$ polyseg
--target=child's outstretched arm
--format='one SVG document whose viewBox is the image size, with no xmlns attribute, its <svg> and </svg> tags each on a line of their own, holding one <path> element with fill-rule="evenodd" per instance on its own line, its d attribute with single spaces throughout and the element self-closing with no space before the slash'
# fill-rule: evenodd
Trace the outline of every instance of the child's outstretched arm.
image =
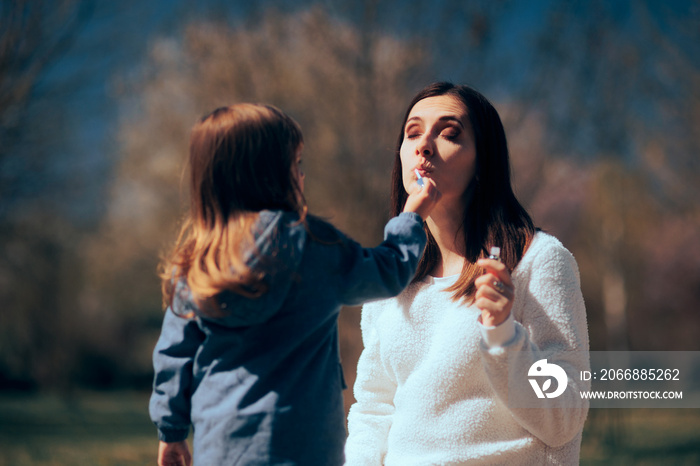
<svg viewBox="0 0 700 466">
<path fill-rule="evenodd" d="M 421 216 L 422 219 L 426 220 L 441 197 L 440 192 L 432 179 L 425 177 L 421 177 L 422 187 L 419 187 L 409 194 L 408 198 L 404 207 L 404 212 L 414 212 Z"/>
<path fill-rule="evenodd" d="M 342 267 L 341 295 L 344 305 L 358 305 L 371 300 L 386 298 L 398 295 L 410 282 L 414 275 L 427 240 L 422 221 L 430 214 L 441 195 L 433 181 L 426 178 L 423 186 L 410 194 L 403 213 L 388 222 L 385 228 L 385 239 L 377 248 L 364 248 L 352 241 L 348 242 L 346 267 Z"/>
</svg>

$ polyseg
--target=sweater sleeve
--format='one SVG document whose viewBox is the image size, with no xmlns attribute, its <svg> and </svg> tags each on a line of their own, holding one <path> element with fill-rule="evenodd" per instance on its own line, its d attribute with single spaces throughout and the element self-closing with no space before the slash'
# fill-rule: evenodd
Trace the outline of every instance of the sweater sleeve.
<svg viewBox="0 0 700 466">
<path fill-rule="evenodd" d="M 153 390 L 149 406 L 151 418 L 157 427 L 159 440 L 166 442 L 175 442 L 183 440 L 188 436 L 190 425 L 190 398 L 192 393 L 193 371 L 193 363 L 195 355 L 204 338 L 204 334 L 199 327 L 196 320 L 176 316 L 169 307 L 165 314 L 160 337 L 156 345 L 153 355 L 153 361 L 155 374 Z"/>
<path fill-rule="evenodd" d="M 589 382 L 580 381 L 579 372 L 590 369 L 587 326 L 583 298 L 581 293 L 578 269 L 574 257 L 558 242 L 554 247 L 542 249 L 532 261 L 530 277 L 522 282 L 522 289 L 516 292 L 516 314 L 515 335 L 511 340 L 500 346 L 490 347 L 482 340 L 481 348 L 482 358 L 488 378 L 497 395 L 510 410 L 514 418 L 520 425 L 553 449 L 562 446 L 576 438 L 581 432 L 586 419 L 589 405 L 588 400 L 582 398 L 579 392 L 590 389 Z M 543 387 L 544 379 L 530 376 L 529 372 L 535 363 L 544 359 L 549 364 L 555 364 L 566 372 L 566 389 L 561 395 L 551 398 L 537 399 L 530 378 Z"/>
<path fill-rule="evenodd" d="M 394 412 L 393 400 L 397 385 L 385 369 L 381 361 L 378 332 L 374 324 L 374 315 L 380 313 L 384 304 L 380 302 L 365 305 L 362 312 L 361 325 L 364 349 L 358 362 L 356 381 L 354 387 L 354 395 L 357 401 L 351 406 L 348 417 L 348 427 L 349 435 L 345 448 L 346 466 L 359 465 L 365 466 L 382 465 L 387 451 L 387 439 Z"/>
<path fill-rule="evenodd" d="M 362 248 L 357 242 L 347 239 L 342 268 L 342 278 L 338 281 L 339 287 L 338 291 L 342 305 L 358 305 L 368 301 L 396 296 L 409 284 L 414 275 L 427 240 L 421 217 L 413 212 L 404 212 L 390 220 L 385 227 L 384 240 L 380 245 L 374 248 Z"/>
</svg>

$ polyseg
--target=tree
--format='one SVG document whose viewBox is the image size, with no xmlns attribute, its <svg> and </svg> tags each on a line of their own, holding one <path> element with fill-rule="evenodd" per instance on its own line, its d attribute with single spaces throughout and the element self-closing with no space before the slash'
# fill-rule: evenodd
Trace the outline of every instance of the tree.
<svg viewBox="0 0 700 466">
<path fill-rule="evenodd" d="M 545 16 L 545 26 L 532 55 L 534 65 L 525 77 L 516 108 L 526 113 L 518 116 L 519 121 L 537 120 L 546 129 L 541 143 L 544 152 L 575 169 L 567 174 L 572 186 L 563 185 L 549 197 L 556 203 L 577 189 L 584 194 L 576 209 L 563 210 L 561 219 L 550 224 L 570 248 L 579 259 L 589 316 L 593 324 L 592 343 L 595 349 L 632 349 L 693 348 L 696 344 L 689 339 L 681 342 L 671 334 L 662 335 L 647 317 L 658 313 L 651 304 L 650 274 L 661 267 L 649 237 L 661 242 L 662 232 L 678 232 L 677 228 L 666 228 L 665 223 L 684 224 L 686 231 L 698 231 L 697 201 L 700 197 L 700 166 L 695 156 L 700 140 L 696 132 L 700 71 L 697 50 L 700 31 L 691 2 L 677 2 L 662 6 L 652 2 L 593 2 L 583 3 L 555 3 Z M 697 332 L 700 324 L 690 311 L 684 313 L 672 300 L 665 300 L 663 310 L 684 321 Z M 697 274 L 689 273 L 676 277 L 685 289 L 698 289 Z M 669 256 L 681 256 L 679 245 L 669 237 L 664 240 Z M 530 194 L 542 200 L 543 190 L 535 188 Z M 547 170 L 541 170 L 534 176 L 546 179 Z M 695 266 L 699 263 L 692 252 L 688 257 Z M 697 307 L 686 302 L 685 308 Z"/>
<path fill-rule="evenodd" d="M 0 315 L 0 387 L 17 385 L 25 386 L 34 382 L 59 386 L 64 378 L 60 368 L 66 365 L 70 352 L 59 351 L 66 345 L 62 338 L 71 333 L 62 314 L 72 307 L 69 290 L 76 290 L 73 281 L 75 277 L 71 238 L 73 230 L 69 224 L 42 202 L 41 183 L 33 182 L 36 172 L 44 167 L 47 160 L 46 153 L 31 145 L 34 139 L 48 138 L 51 134 L 47 127 L 29 123 L 38 85 L 51 65 L 58 61 L 69 48 L 90 14 L 92 3 L 67 1 L 50 2 L 18 0 L 0 3 L 0 300 L 3 304 L 3 311 Z"/>
<path fill-rule="evenodd" d="M 34 92 L 43 74 L 69 49 L 92 10 L 92 2 L 86 1 L 63 0 L 56 2 L 49 2 L 38 0 L 17 0 L 0 4 L 0 164 L 3 168 L 0 180 L 0 218 L 7 216 L 8 203 L 17 189 L 17 180 L 22 174 L 22 169 L 40 166 L 40 160 L 18 161 L 16 146 L 20 143 L 28 125 L 26 120 L 29 107 Z"/>
</svg>

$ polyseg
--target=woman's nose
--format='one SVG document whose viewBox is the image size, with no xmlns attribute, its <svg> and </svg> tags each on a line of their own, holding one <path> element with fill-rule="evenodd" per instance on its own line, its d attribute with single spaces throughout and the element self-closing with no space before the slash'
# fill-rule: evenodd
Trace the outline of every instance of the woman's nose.
<svg viewBox="0 0 700 466">
<path fill-rule="evenodd" d="M 433 151 L 432 142 L 427 136 L 423 136 L 418 142 L 416 146 L 416 155 L 425 157 L 427 158 L 433 155 Z"/>
</svg>

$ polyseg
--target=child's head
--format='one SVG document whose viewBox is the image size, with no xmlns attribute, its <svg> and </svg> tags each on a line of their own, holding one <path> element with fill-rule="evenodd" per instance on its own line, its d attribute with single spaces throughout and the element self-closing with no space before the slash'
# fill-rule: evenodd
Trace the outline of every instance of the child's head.
<svg viewBox="0 0 700 466">
<path fill-rule="evenodd" d="M 229 290 L 250 296 L 257 296 L 265 291 L 262 273 L 248 268 L 245 258 L 254 242 L 253 229 L 259 211 L 266 209 L 298 212 L 301 222 L 305 221 L 306 206 L 303 194 L 303 176 L 299 164 L 303 140 L 299 124 L 275 107 L 255 104 L 238 104 L 216 109 L 195 125 L 191 134 L 189 163 L 191 209 L 172 252 L 163 259 L 161 273 L 164 303 L 170 306 L 175 291 L 173 278 L 185 277 L 190 288 L 200 302 L 204 303 L 223 290 Z"/>
<path fill-rule="evenodd" d="M 227 107 L 221 107 L 201 119 L 194 127 L 191 134 L 189 163 L 192 217 L 195 222 L 211 227 L 218 221 L 224 221 L 239 212 L 254 212 L 266 209 L 278 209 L 302 212 L 305 210 L 302 177 L 298 164 L 303 138 L 299 125 L 291 118 L 275 107 L 256 104 L 238 104 Z"/>
</svg>

